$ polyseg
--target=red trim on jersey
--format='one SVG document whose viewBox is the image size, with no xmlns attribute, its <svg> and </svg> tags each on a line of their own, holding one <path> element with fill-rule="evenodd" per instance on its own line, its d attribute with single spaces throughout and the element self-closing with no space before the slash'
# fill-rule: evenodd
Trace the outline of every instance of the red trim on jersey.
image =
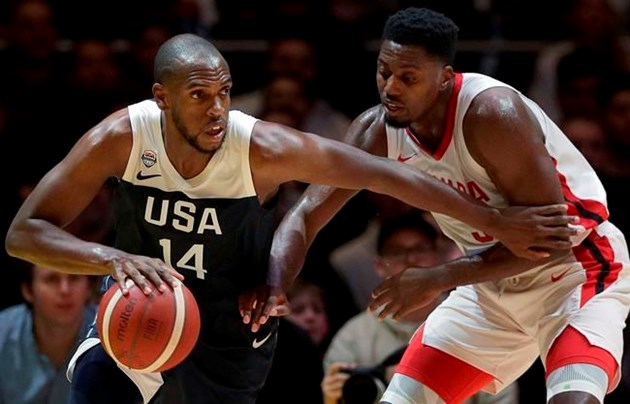
<svg viewBox="0 0 630 404">
<path fill-rule="evenodd" d="M 617 280 L 622 269 L 622 264 L 615 261 L 614 252 L 607 237 L 600 236 L 594 229 L 581 244 L 573 248 L 573 253 L 585 270 L 586 274 L 586 282 L 582 285 L 580 306 L 584 305 L 594 296 L 604 290 Z"/>
<path fill-rule="evenodd" d="M 583 226 L 587 229 L 593 228 L 604 221 L 608 220 L 609 214 L 607 207 L 602 202 L 594 200 L 581 199 L 574 195 L 571 190 L 564 175 L 558 171 L 557 171 L 565 199 L 568 203 L 568 215 L 578 215 L 580 219 L 579 224 Z M 557 166 L 557 161 L 553 159 L 555 165 Z"/>
<path fill-rule="evenodd" d="M 435 392 L 447 403 L 459 403 L 477 393 L 488 384 L 494 380 L 493 376 L 463 361 L 437 349 L 421 343 L 424 330 L 423 325 L 414 336 L 401 361 L 397 367 L 396 371 L 418 381 Z"/>
<path fill-rule="evenodd" d="M 599 347 L 590 344 L 587 338 L 574 328 L 569 326 L 557 337 L 547 355 L 545 379 L 555 370 L 566 365 L 582 363 L 591 364 L 600 368 L 606 372 L 608 376 L 608 392 L 612 389 L 618 365 L 614 357 L 607 351 Z"/>
<path fill-rule="evenodd" d="M 608 208 L 600 201 L 588 199 L 581 199 L 574 195 L 568 185 L 566 176 L 557 171 L 565 200 L 568 205 L 568 214 L 579 216 L 579 225 L 592 231 L 581 244 L 573 248 L 573 253 L 586 271 L 586 281 L 582 287 L 580 304 L 582 306 L 594 296 L 600 293 L 617 280 L 622 267 L 620 263 L 614 261 L 614 251 L 607 238 L 599 235 L 595 230 L 596 226 L 607 220 L 609 216 Z M 554 158 L 554 163 L 557 167 L 557 162 Z"/>
<path fill-rule="evenodd" d="M 452 139 L 455 121 L 455 117 L 458 101 L 458 97 L 462 86 L 463 76 L 461 73 L 455 73 L 453 89 L 447 106 L 446 123 L 445 129 L 439 146 L 434 153 L 423 145 L 415 136 L 408 126 L 405 131 L 415 144 L 419 147 L 426 153 L 431 156 L 436 160 L 440 160 L 446 151 Z"/>
</svg>

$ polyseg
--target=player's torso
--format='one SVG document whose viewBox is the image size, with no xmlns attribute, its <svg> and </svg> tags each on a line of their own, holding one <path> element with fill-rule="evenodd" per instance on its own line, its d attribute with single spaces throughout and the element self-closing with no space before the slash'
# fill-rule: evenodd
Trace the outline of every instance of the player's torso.
<svg viewBox="0 0 630 404">
<path fill-rule="evenodd" d="M 448 109 L 446 130 L 441 143 L 435 152 L 429 151 L 406 129 L 387 127 L 388 157 L 416 167 L 430 174 L 451 186 L 464 192 L 486 204 L 500 208 L 509 205 L 506 200 L 497 189 L 484 168 L 476 162 L 466 145 L 463 132 L 463 120 L 467 110 L 476 95 L 488 88 L 507 85 L 484 75 L 466 73 L 456 75 L 455 85 Z M 537 118 L 543 130 L 547 149 L 554 160 L 559 177 L 568 200 L 574 199 L 580 202 L 585 198 L 594 202 L 592 206 L 604 221 L 607 217 L 607 210 L 605 206 L 605 193 L 593 170 L 551 120 L 532 102 L 525 97 L 521 97 Z M 488 247 L 496 242 L 494 238 L 465 223 L 443 215 L 435 214 L 436 220 L 445 234 L 451 238 L 468 254 L 472 254 Z M 584 187 L 584 176 L 593 177 L 589 187 Z"/>
<path fill-rule="evenodd" d="M 219 301 L 264 280 L 269 249 L 274 225 L 274 210 L 260 206 L 254 187 L 249 164 L 249 139 L 255 119 L 239 112 L 231 112 L 224 143 L 216 152 L 205 169 L 196 178 L 183 179 L 168 160 L 162 139 L 159 109 L 150 100 L 130 107 L 134 141 L 128 164 L 116 192 L 115 209 L 117 232 L 116 246 L 128 252 L 160 258 L 184 275 L 186 284 L 199 296 L 205 296 L 200 306 L 213 301 Z"/>
</svg>

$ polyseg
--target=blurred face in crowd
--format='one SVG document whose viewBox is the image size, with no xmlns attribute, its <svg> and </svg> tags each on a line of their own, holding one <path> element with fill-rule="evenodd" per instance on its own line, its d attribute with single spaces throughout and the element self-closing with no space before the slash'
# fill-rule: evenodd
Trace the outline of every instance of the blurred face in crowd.
<svg viewBox="0 0 630 404">
<path fill-rule="evenodd" d="M 32 283 L 22 283 L 22 293 L 25 299 L 32 307 L 35 322 L 42 322 L 47 325 L 61 327 L 69 327 L 78 321 L 82 321 L 82 312 L 91 295 L 92 289 L 88 276 L 64 274 L 47 268 L 36 266 L 33 269 Z"/>
<path fill-rule="evenodd" d="M 315 344 L 318 345 L 323 342 L 328 333 L 329 327 L 327 314 L 324 300 L 321 292 L 316 286 L 303 288 L 291 296 L 290 300 L 292 311 L 286 318 L 306 330 Z"/>
<path fill-rule="evenodd" d="M 617 145 L 628 147 L 630 147 L 630 89 L 622 89 L 615 94 L 610 100 L 604 111 L 604 116 L 607 132 L 607 136 Z"/>
<path fill-rule="evenodd" d="M 418 230 L 411 228 L 402 228 L 390 236 L 384 243 L 380 253 L 375 259 L 375 266 L 377 273 L 381 279 L 397 274 L 408 267 L 427 267 L 436 265 L 441 262 L 441 257 L 435 241 L 425 234 Z"/>
<path fill-rule="evenodd" d="M 381 251 L 375 258 L 375 269 L 379 277 L 382 279 L 398 274 L 408 267 L 429 267 L 437 265 L 444 260 L 440 249 L 436 241 L 418 229 L 410 228 L 401 228 L 389 236 L 384 242 Z M 406 316 L 401 320 L 411 321 L 421 323 L 448 294 L 445 293 L 432 303 Z"/>
<path fill-rule="evenodd" d="M 563 125 L 563 131 L 575 146 L 579 149 L 590 164 L 595 168 L 601 167 L 604 164 L 606 156 L 605 151 L 605 137 L 602 126 L 596 121 L 588 118 L 576 118 L 568 119 Z"/>
</svg>

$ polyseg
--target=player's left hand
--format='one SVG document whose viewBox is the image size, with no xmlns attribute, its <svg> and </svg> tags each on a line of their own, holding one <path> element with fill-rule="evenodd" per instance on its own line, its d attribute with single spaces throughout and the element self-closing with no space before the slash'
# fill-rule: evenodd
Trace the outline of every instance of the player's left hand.
<svg viewBox="0 0 630 404">
<path fill-rule="evenodd" d="M 268 285 L 260 285 L 255 288 L 242 293 L 239 297 L 239 310 L 244 324 L 251 324 L 251 332 L 257 332 L 261 325 L 265 324 L 269 316 L 284 316 L 290 313 L 290 307 L 286 295 L 282 289 L 278 287 L 272 287 Z"/>
<path fill-rule="evenodd" d="M 572 246 L 572 237 L 577 234 L 577 230 L 569 225 L 579 222 L 578 217 L 567 214 L 567 205 L 563 204 L 530 207 L 520 206 L 513 206 L 501 209 L 501 223 L 497 225 L 492 235 L 514 254 L 519 257 L 530 259 L 548 258 L 553 250 L 569 250 Z"/>
<path fill-rule="evenodd" d="M 444 288 L 440 283 L 439 267 L 424 268 L 410 267 L 395 275 L 391 276 L 384 280 L 372 293 L 373 300 L 369 305 L 369 310 L 373 312 L 377 312 L 379 307 L 383 306 L 380 312 L 378 312 L 378 318 L 383 319 L 391 315 L 392 318 L 399 319 L 404 316 L 421 308 L 430 304 L 442 294 Z"/>
</svg>

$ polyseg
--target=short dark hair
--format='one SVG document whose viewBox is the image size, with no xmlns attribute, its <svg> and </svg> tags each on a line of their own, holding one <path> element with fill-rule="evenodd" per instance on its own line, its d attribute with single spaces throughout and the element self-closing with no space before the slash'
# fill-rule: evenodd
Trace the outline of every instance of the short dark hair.
<svg viewBox="0 0 630 404">
<path fill-rule="evenodd" d="M 189 64 L 193 60 L 199 60 L 207 54 L 211 54 L 221 56 L 220 52 L 217 49 L 210 41 L 200 36 L 189 33 L 184 33 L 172 37 L 164 42 L 158 50 L 154 60 L 154 81 L 160 83 L 164 83 L 168 81 L 175 75 L 183 63 L 179 60 L 187 60 Z"/>
<path fill-rule="evenodd" d="M 377 239 L 377 253 L 382 253 L 386 241 L 395 234 L 400 231 L 409 229 L 417 231 L 425 235 L 434 243 L 436 243 L 439 235 L 438 230 L 423 217 L 422 211 L 415 210 L 394 217 L 382 223 L 380 229 Z"/>
<path fill-rule="evenodd" d="M 430 54 L 439 57 L 449 64 L 453 63 L 455 56 L 459 28 L 452 20 L 443 14 L 426 8 L 409 7 L 398 11 L 389 17 L 386 21 L 382 36 L 382 40 L 390 40 L 401 45 L 416 45 L 422 47 Z"/>
</svg>

